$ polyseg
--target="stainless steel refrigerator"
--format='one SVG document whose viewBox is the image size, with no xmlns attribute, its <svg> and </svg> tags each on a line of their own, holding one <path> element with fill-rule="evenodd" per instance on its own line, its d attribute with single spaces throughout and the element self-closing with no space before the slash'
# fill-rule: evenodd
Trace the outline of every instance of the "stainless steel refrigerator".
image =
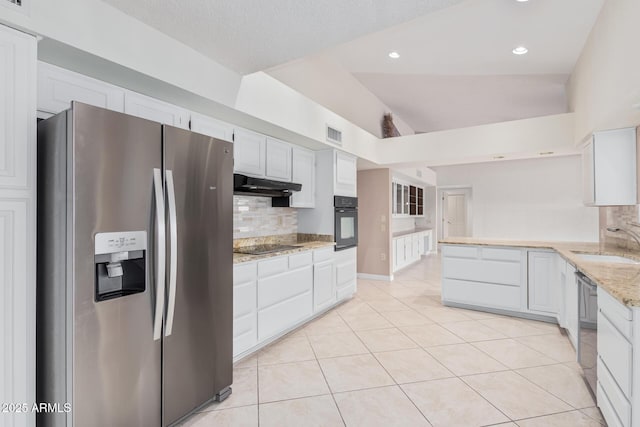
<svg viewBox="0 0 640 427">
<path fill-rule="evenodd" d="M 38 426 L 169 426 L 215 399 L 222 400 L 231 393 L 232 373 L 232 239 L 233 149 L 230 143 L 158 123 L 74 102 L 72 108 L 38 124 L 37 401 L 70 405 L 72 411 L 37 415 Z"/>
</svg>

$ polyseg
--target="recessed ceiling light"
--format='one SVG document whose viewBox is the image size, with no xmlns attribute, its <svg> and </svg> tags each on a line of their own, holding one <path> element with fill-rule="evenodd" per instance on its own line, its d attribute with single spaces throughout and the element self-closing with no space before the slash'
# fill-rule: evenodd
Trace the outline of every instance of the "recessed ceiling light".
<svg viewBox="0 0 640 427">
<path fill-rule="evenodd" d="M 517 55 L 523 55 L 527 53 L 528 51 L 528 49 L 526 47 L 522 46 L 518 46 L 512 50 L 513 53 Z"/>
<path fill-rule="evenodd" d="M 398 59 L 400 56 L 398 52 L 397 51 L 393 51 L 389 53 L 388 56 L 393 59 Z"/>
<path fill-rule="evenodd" d="M 518 2 L 527 2 L 530 0 L 515 0 Z"/>
</svg>

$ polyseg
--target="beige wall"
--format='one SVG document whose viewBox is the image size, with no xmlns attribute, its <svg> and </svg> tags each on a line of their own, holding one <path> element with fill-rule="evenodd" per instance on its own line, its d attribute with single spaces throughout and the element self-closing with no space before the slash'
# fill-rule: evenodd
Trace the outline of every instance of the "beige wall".
<svg viewBox="0 0 640 427">
<path fill-rule="evenodd" d="M 632 126 L 640 124 L 640 110 L 632 108 L 632 105 L 640 103 L 640 55 L 637 54 L 640 37 L 640 0 L 607 0 L 588 39 L 568 84 L 570 110 L 575 112 L 575 138 L 578 143 L 594 131 Z"/>
<path fill-rule="evenodd" d="M 357 177 L 358 209 L 358 256 L 357 269 L 358 273 L 386 276 L 391 276 L 391 246 L 390 235 L 391 197 L 391 174 L 389 169 L 360 170 Z M 384 253 L 384 260 L 381 259 Z"/>
</svg>

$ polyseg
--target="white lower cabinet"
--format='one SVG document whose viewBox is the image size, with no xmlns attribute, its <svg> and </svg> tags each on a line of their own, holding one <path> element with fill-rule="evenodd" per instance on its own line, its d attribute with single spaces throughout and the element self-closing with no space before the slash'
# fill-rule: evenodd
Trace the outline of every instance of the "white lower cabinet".
<svg viewBox="0 0 640 427">
<path fill-rule="evenodd" d="M 443 302 L 447 302 L 514 311 L 520 311 L 521 307 L 522 293 L 525 286 L 523 278 L 523 249 L 472 246 L 444 245 L 442 249 L 442 296 Z"/>
<path fill-rule="evenodd" d="M 285 256 L 278 256 L 257 261 L 234 264 L 234 305 L 233 350 L 234 358 L 238 358 L 256 350 L 267 343 L 337 303 L 352 296 L 356 290 L 356 248 L 337 252 L 331 247 L 301 252 Z"/>
<path fill-rule="evenodd" d="M 350 248 L 342 251 L 335 252 L 336 285 L 336 297 L 338 301 L 345 299 L 353 295 L 357 289 L 357 282 L 356 278 L 357 274 L 357 255 L 356 248 Z"/>
<path fill-rule="evenodd" d="M 634 405 L 638 408 L 638 394 L 640 390 L 638 382 L 640 366 L 640 356 L 633 351 L 634 333 L 638 322 L 634 322 L 633 312 L 627 307 L 621 304 L 601 288 L 598 288 L 598 324 L 597 341 L 598 365 L 597 402 L 608 425 L 628 427 L 640 425 L 640 414 L 636 414 L 632 409 Z"/>
<path fill-rule="evenodd" d="M 238 264 L 234 266 L 233 307 L 233 352 L 234 356 L 240 354 L 256 345 L 257 343 L 257 263 L 253 262 L 250 263 Z"/>
<path fill-rule="evenodd" d="M 313 291 L 313 299 L 314 313 L 319 312 L 332 305 L 336 302 L 336 291 L 333 252 L 333 248 L 327 248 L 325 249 L 315 250 L 313 254 L 314 262 L 314 275 L 313 280 L 314 284 Z"/>
<path fill-rule="evenodd" d="M 427 251 L 426 240 L 432 231 L 428 230 L 409 234 L 394 238 L 392 246 L 393 252 L 393 272 L 397 271 L 420 260 L 422 256 L 426 254 Z"/>
<path fill-rule="evenodd" d="M 556 302 L 554 291 L 556 287 L 555 276 L 555 253 L 551 251 L 528 251 L 528 308 L 530 311 L 537 312 L 544 314 L 551 314 L 555 315 L 557 313 Z"/>
<path fill-rule="evenodd" d="M 303 267 L 268 277 L 258 279 L 258 340 L 261 341 L 272 337 L 311 315 L 313 311 L 312 305 L 313 291 L 313 268 L 311 264 Z"/>
</svg>

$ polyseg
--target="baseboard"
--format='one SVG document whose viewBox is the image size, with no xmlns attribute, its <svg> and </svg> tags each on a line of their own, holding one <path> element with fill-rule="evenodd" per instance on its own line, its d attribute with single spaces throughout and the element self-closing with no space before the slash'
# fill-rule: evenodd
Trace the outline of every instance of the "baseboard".
<svg viewBox="0 0 640 427">
<path fill-rule="evenodd" d="M 388 281 L 392 281 L 393 279 L 393 275 L 389 276 L 383 275 L 379 275 L 363 273 L 357 273 L 357 278 L 362 279 L 371 280 Z"/>
</svg>

